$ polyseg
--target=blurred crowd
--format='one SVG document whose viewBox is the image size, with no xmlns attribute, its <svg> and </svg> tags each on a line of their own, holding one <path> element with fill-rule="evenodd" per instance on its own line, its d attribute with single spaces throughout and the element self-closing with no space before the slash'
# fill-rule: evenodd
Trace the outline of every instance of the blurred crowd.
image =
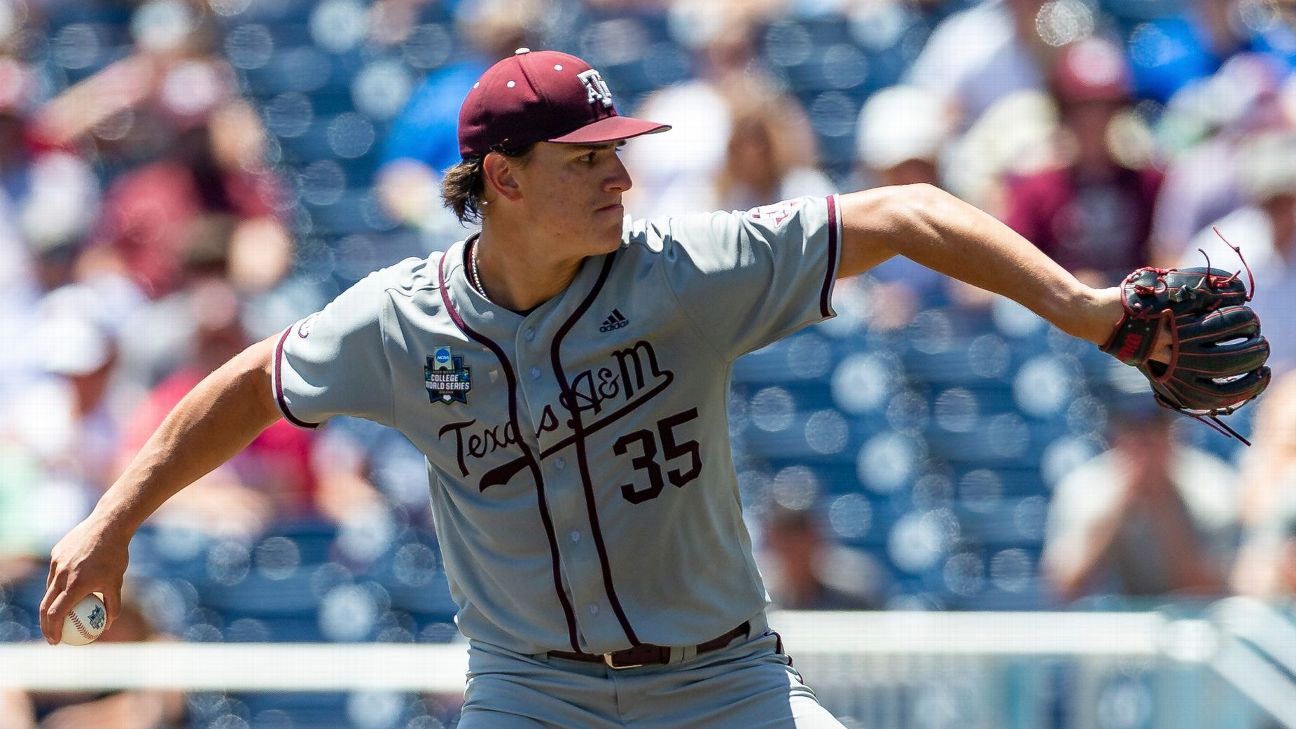
<svg viewBox="0 0 1296 729">
<path fill-rule="evenodd" d="M 1194 3 L 1045 0 L 654 0 L 267 2 L 260 0 L 0 0 L 0 450 L 0 603 L 42 575 L 48 550 L 91 506 L 180 396 L 233 353 L 312 311 L 370 268 L 443 247 L 466 234 L 438 204 L 440 172 L 456 161 L 457 104 L 482 69 L 519 46 L 555 47 L 583 55 L 604 68 L 622 111 L 675 125 L 672 133 L 636 140 L 624 154 L 636 183 L 626 204 L 637 217 L 751 207 L 779 199 L 894 184 L 937 184 L 995 214 L 1086 281 L 1109 286 L 1137 265 L 1216 265 L 1246 276 L 1273 349 L 1274 387 L 1252 410 L 1249 451 L 1208 452 L 1180 438 L 1186 424 L 1151 406 L 1148 394 L 1104 388 L 1104 452 L 1058 481 L 1051 495 L 1039 566 L 1046 607 L 1093 595 L 1213 597 L 1237 592 L 1274 597 L 1296 593 L 1296 89 L 1296 7 L 1276 0 L 1199 0 Z M 251 544 L 286 522 L 321 522 L 364 534 L 429 528 L 420 460 L 401 439 L 353 421 L 311 433 L 280 422 L 229 464 L 172 500 L 154 520 L 158 527 Z M 816 503 L 755 503 L 752 511 L 775 604 L 798 609 L 908 606 L 868 554 L 839 545 Z M 995 303 L 901 259 L 838 287 L 839 298 L 868 301 L 867 329 L 906 333 L 932 308 L 987 312 Z M 0 641 L 32 637 L 18 628 L 0 609 Z M 359 205 L 329 219 L 322 211 L 354 195 Z"/>
<path fill-rule="evenodd" d="M 299 260 L 289 171 L 271 166 L 262 111 L 240 96 L 238 75 L 222 52 L 220 16 L 202 2 L 78 3 L 4 2 L 0 7 L 0 325 L 5 343 L 0 362 L 0 586 L 20 581 L 37 569 L 58 535 L 81 519 L 167 413 L 196 382 L 246 346 L 318 306 L 326 294 L 291 275 Z M 361 450 L 339 434 L 316 435 L 279 422 L 256 440 L 244 453 L 173 500 L 156 516 L 159 522 L 215 536 L 254 539 L 277 520 L 316 518 L 336 521 L 380 506 L 383 500 L 366 479 Z M 130 37 L 115 46 L 106 34 L 115 24 Z"/>
<path fill-rule="evenodd" d="M 731 0 L 273 0 L 0 0 L 0 641 L 30 640 L 49 547 L 83 517 L 181 395 L 236 351 L 309 313 L 366 272 L 409 255 L 425 255 L 467 234 L 439 204 L 440 172 L 457 161 L 457 106 L 474 79 L 495 60 L 523 46 L 574 51 L 604 70 L 621 110 L 675 125 L 672 133 L 635 140 L 624 153 L 635 182 L 626 206 L 639 217 L 750 207 L 784 198 L 896 184 L 937 184 L 993 213 L 1089 283 L 1111 285 L 1137 265 L 1216 265 L 1246 276 L 1273 349 L 1274 386 L 1238 423 L 1255 447 L 1204 446 L 1197 425 L 1157 408 L 1147 392 L 1115 380 L 1085 384 L 1063 418 L 1087 449 L 1031 461 L 1019 415 L 991 420 L 992 451 L 1027 458 L 1031 487 L 1015 503 L 1010 548 L 982 555 L 958 540 L 960 518 L 985 518 L 1006 486 L 988 469 L 954 476 L 878 468 L 867 445 L 854 471 L 826 490 L 800 464 L 757 479 L 740 433 L 735 436 L 750 525 L 775 606 L 797 609 L 957 608 L 987 578 L 1017 607 L 1149 605 L 1243 594 L 1279 600 L 1296 594 L 1296 61 L 1296 7 L 1283 0 Z M 438 569 L 421 458 L 400 436 L 346 419 L 315 432 L 277 423 L 230 463 L 168 503 L 138 540 L 127 613 L 109 640 L 449 640 L 453 608 Z M 895 351 L 868 351 L 887 336 L 926 343 L 941 322 L 1021 321 L 999 302 L 900 259 L 837 287 L 838 330 L 858 342 L 830 373 L 835 408 L 804 426 L 811 453 L 839 452 L 810 439 L 857 431 L 851 418 L 883 420 L 901 436 L 936 423 L 949 437 L 981 428 L 950 417 L 951 389 L 929 403 L 896 385 Z M 0 693 L 0 726 L 160 726 L 241 711 L 225 701 L 180 705 L 172 694 L 134 693 L 66 697 Z M 974 369 L 1003 373 L 1007 347 L 988 335 L 971 341 Z M 776 387 L 735 399 L 737 420 L 773 432 L 760 418 Z M 774 370 L 811 370 L 814 349 L 796 344 Z M 1076 351 L 1057 337 L 1036 339 L 1058 354 Z M 414 724 L 452 709 L 419 705 Z"/>
</svg>

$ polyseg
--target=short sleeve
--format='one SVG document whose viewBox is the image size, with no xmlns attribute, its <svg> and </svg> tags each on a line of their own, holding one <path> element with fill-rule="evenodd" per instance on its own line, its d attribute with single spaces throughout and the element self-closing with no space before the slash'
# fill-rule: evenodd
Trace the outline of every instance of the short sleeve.
<svg viewBox="0 0 1296 729">
<path fill-rule="evenodd" d="M 390 421 L 392 410 L 391 371 L 385 346 L 384 321 L 388 316 L 390 299 L 384 284 L 384 271 L 371 274 L 341 294 L 324 308 L 289 327 L 278 339 L 272 376 L 275 399 L 285 419 L 301 427 L 313 427 L 336 415 L 349 415 L 385 423 Z"/>
<path fill-rule="evenodd" d="M 666 274 L 679 305 L 722 354 L 734 357 L 753 351 L 804 326 L 833 316 L 830 299 L 840 257 L 840 221 L 836 196 L 798 198 L 746 211 L 690 216 L 672 219 L 664 232 L 662 244 L 668 263 Z"/>
</svg>

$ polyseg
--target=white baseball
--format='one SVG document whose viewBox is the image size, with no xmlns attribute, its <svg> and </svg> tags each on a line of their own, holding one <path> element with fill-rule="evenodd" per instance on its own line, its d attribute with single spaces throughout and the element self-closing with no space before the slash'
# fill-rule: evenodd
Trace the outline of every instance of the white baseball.
<svg viewBox="0 0 1296 729">
<path fill-rule="evenodd" d="M 65 617 L 61 639 L 61 643 L 77 646 L 86 645 L 96 640 L 103 632 L 106 626 L 107 616 L 105 605 L 97 594 L 91 594 L 82 599 Z"/>
</svg>

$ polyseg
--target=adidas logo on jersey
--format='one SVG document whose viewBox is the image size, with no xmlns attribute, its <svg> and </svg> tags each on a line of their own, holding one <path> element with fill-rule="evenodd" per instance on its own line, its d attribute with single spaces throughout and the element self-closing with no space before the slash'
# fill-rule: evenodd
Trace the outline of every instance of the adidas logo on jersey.
<svg viewBox="0 0 1296 729">
<path fill-rule="evenodd" d="M 608 332 L 625 327 L 629 324 L 629 320 L 616 308 L 608 315 L 600 326 L 600 332 Z"/>
</svg>

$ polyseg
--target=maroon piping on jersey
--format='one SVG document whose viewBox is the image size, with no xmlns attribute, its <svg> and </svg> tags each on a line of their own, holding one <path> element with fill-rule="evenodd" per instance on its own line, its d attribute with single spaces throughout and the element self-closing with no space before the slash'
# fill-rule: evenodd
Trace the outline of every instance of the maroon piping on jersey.
<svg viewBox="0 0 1296 729">
<path fill-rule="evenodd" d="M 826 198 L 829 222 L 828 229 L 828 251 L 827 270 L 820 297 L 821 315 L 825 317 L 831 316 L 830 298 L 832 283 L 835 277 L 838 252 L 838 232 L 839 222 L 835 196 L 829 194 Z"/>
<path fill-rule="evenodd" d="M 491 350 L 498 359 L 505 374 L 508 391 L 509 412 L 510 424 L 519 435 L 518 445 L 522 450 L 535 482 L 537 490 L 539 511 L 550 550 L 555 592 L 563 609 L 569 634 L 569 640 L 573 651 L 580 652 L 573 609 L 562 586 L 558 546 L 544 491 L 544 484 L 539 465 L 527 444 L 520 436 L 523 431 L 519 426 L 517 414 L 516 377 L 504 352 L 498 344 L 468 326 L 450 300 L 445 275 L 445 256 L 443 256 L 438 269 L 439 286 L 443 304 L 457 327 L 468 336 Z"/>
<path fill-rule="evenodd" d="M 561 364 L 560 351 L 561 341 L 575 324 L 586 313 L 608 278 L 616 253 L 615 251 L 605 257 L 598 279 L 590 292 L 554 336 L 551 347 L 553 367 L 561 389 L 561 397 L 572 417 L 572 427 L 590 524 L 600 563 L 606 594 L 626 636 L 635 647 L 641 644 L 627 618 L 616 594 L 612 579 L 609 560 L 599 524 L 594 493 L 587 460 L 585 431 L 576 402 Z"/>
<path fill-rule="evenodd" d="M 319 423 L 312 423 L 299 419 L 290 412 L 283 393 L 281 361 L 282 362 L 284 344 L 295 325 L 286 328 L 276 345 L 275 352 L 274 371 L 275 399 L 280 411 L 289 422 L 297 426 L 310 429 L 318 428 Z"/>
</svg>

